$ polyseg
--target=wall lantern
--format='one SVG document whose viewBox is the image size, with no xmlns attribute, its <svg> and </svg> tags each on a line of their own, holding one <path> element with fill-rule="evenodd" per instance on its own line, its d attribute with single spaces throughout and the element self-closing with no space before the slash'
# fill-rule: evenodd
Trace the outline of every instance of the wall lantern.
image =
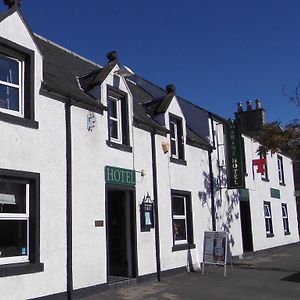
<svg viewBox="0 0 300 300">
<path fill-rule="evenodd" d="M 164 141 L 163 141 L 161 145 L 162 145 L 163 153 L 165 154 L 169 152 L 170 144 L 168 142 Z"/>
<path fill-rule="evenodd" d="M 142 202 L 140 205 L 140 211 L 141 227 L 141 231 L 145 232 L 146 231 L 150 231 L 151 228 L 154 228 L 154 202 L 151 198 L 148 192 L 146 197 L 145 195 Z"/>
</svg>

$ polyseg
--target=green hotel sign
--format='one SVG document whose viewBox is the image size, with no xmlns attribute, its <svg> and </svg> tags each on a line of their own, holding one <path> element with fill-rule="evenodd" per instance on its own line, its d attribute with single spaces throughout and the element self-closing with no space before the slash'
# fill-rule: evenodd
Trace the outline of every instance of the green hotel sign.
<svg viewBox="0 0 300 300">
<path fill-rule="evenodd" d="M 125 169 L 109 166 L 105 166 L 105 182 L 108 183 L 114 184 L 123 185 L 135 186 L 136 182 L 135 171 L 127 169 Z"/>
<path fill-rule="evenodd" d="M 227 163 L 228 161 L 227 170 L 228 189 L 245 188 L 244 161 L 244 152 L 243 141 L 241 136 L 241 132 L 239 122 L 235 120 L 233 121 L 229 120 L 226 126 L 227 148 Z"/>
</svg>

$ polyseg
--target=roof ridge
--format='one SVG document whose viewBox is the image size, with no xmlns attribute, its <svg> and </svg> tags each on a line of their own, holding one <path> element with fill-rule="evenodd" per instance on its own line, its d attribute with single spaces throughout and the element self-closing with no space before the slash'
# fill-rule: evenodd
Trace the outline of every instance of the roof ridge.
<svg viewBox="0 0 300 300">
<path fill-rule="evenodd" d="M 81 56 L 81 55 L 74 52 L 52 41 L 36 33 L 32 33 L 35 34 L 33 35 L 42 40 L 43 40 L 48 43 L 66 52 L 67 52 L 72 55 L 79 58 L 96 66 L 100 68 L 102 68 L 104 67 L 100 65 L 85 57 Z"/>
</svg>

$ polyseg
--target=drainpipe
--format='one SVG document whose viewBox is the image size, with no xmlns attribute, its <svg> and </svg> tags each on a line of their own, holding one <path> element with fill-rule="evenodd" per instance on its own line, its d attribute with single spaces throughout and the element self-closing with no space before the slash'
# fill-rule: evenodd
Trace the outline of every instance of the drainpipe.
<svg viewBox="0 0 300 300">
<path fill-rule="evenodd" d="M 156 152 L 155 131 L 151 132 L 151 139 L 152 157 L 152 161 L 153 181 L 154 204 L 155 224 L 155 240 L 156 258 L 157 278 L 158 281 L 162 280 L 161 279 L 161 273 L 160 252 L 160 247 L 159 228 L 158 207 L 158 202 L 157 181 L 157 171 Z"/>
<path fill-rule="evenodd" d="M 215 231 L 216 231 L 216 213 L 215 206 L 214 189 L 214 179 L 212 165 L 212 150 L 210 150 L 208 151 L 209 169 L 210 186 L 211 196 L 211 205 L 212 223 L 212 230 Z"/>
<path fill-rule="evenodd" d="M 67 197 L 66 206 L 66 217 L 67 239 L 67 300 L 73 300 L 73 280 L 72 257 L 72 146 L 71 141 L 72 143 L 71 132 L 71 99 L 68 99 L 65 104 L 65 111 L 66 133 L 66 199 Z"/>
</svg>

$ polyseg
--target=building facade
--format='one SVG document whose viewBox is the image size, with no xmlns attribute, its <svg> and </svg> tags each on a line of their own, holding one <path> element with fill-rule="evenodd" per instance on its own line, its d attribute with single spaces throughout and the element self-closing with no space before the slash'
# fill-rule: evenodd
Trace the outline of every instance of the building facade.
<svg viewBox="0 0 300 300">
<path fill-rule="evenodd" d="M 138 76 L 128 73 L 128 69 L 120 64 L 114 51 L 108 54 L 106 65 L 100 66 L 33 33 L 15 4 L 0 17 L 0 132 L 1 138 L 0 181 L 0 288 L 3 299 L 74 298 L 100 291 L 119 280 L 132 280 L 141 281 L 153 278 L 159 279 L 171 273 L 200 268 L 203 256 L 203 241 L 204 231 L 218 230 L 228 232 L 232 255 L 240 255 L 248 251 L 255 251 L 298 241 L 297 222 L 291 160 L 280 153 L 268 158 L 268 181 L 255 173 L 251 161 L 256 158 L 256 144 L 244 135 L 247 174 L 245 189 L 227 189 L 227 151 L 225 135 L 225 120 L 177 96 L 174 86 L 170 85 L 165 90 Z"/>
</svg>

